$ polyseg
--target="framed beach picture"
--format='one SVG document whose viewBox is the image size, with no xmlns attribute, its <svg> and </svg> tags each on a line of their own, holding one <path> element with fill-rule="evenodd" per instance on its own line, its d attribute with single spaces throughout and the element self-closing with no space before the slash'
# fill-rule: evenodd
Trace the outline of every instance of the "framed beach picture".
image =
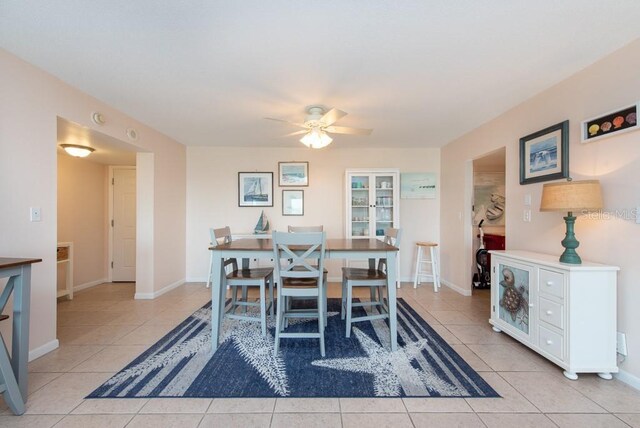
<svg viewBox="0 0 640 428">
<path fill-rule="evenodd" d="M 568 177 L 569 171 L 569 121 L 567 120 L 534 133 L 521 138 L 520 141 L 520 185 L 559 179 Z"/>
<path fill-rule="evenodd" d="M 436 173 L 402 173 L 401 176 L 400 195 L 402 199 L 436 199 Z"/>
<path fill-rule="evenodd" d="M 294 161 L 290 162 L 278 162 L 279 178 L 279 186 L 284 187 L 305 187 L 309 185 L 309 177 L 308 173 L 309 163 L 305 161 L 299 162 Z"/>
<path fill-rule="evenodd" d="M 300 216 L 304 215 L 304 190 L 282 190 L 282 208 L 283 216 Z"/>
<path fill-rule="evenodd" d="M 240 207 L 269 207 L 273 206 L 273 172 L 238 172 L 238 203 Z"/>
</svg>

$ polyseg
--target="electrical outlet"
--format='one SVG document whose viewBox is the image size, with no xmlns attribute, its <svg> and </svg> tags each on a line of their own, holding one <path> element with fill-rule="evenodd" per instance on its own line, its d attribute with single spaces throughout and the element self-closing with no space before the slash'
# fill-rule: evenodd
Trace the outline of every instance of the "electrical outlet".
<svg viewBox="0 0 640 428">
<path fill-rule="evenodd" d="M 41 209 L 38 207 L 31 207 L 30 210 L 30 221 L 33 222 L 40 222 L 41 220 Z"/>
<path fill-rule="evenodd" d="M 531 210 L 529 209 L 525 209 L 523 213 L 523 221 L 526 222 L 531 222 Z"/>
<path fill-rule="evenodd" d="M 618 332 L 617 333 L 616 350 L 619 355 L 626 356 L 628 355 L 626 339 L 626 335 L 624 333 Z"/>
</svg>

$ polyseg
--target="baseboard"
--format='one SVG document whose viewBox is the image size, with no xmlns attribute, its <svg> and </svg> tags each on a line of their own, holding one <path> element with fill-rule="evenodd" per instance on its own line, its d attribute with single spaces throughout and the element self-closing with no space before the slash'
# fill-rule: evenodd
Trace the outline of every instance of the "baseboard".
<svg viewBox="0 0 640 428">
<path fill-rule="evenodd" d="M 176 288 L 185 283 L 185 279 L 182 279 L 170 284 L 159 290 L 151 293 L 135 293 L 134 299 L 139 300 L 149 300 L 154 299 L 170 291 L 175 288 Z"/>
<path fill-rule="evenodd" d="M 614 373 L 614 377 L 622 382 L 627 384 L 635 389 L 640 390 L 640 378 L 630 373 L 623 370 L 621 370 L 617 373 Z"/>
<path fill-rule="evenodd" d="M 460 287 L 455 284 L 443 279 L 439 280 L 443 286 L 444 285 L 453 290 L 463 295 L 464 296 L 471 296 L 472 294 L 471 290 Z"/>
<path fill-rule="evenodd" d="M 104 279 L 101 279 L 74 286 L 73 290 L 75 292 L 89 288 L 98 285 L 109 282 L 107 278 L 102 278 Z"/>
<path fill-rule="evenodd" d="M 29 356 L 28 360 L 29 362 L 34 360 L 58 348 L 59 346 L 59 342 L 57 338 L 33 350 L 29 351 Z"/>
</svg>

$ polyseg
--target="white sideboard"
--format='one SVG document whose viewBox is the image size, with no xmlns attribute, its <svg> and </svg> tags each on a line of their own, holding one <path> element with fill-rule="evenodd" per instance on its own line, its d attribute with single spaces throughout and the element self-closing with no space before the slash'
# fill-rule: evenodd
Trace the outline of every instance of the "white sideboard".
<svg viewBox="0 0 640 428">
<path fill-rule="evenodd" d="M 616 292 L 618 267 L 586 262 L 579 265 L 560 263 L 557 256 L 524 251 L 489 251 L 492 255 L 491 312 L 490 322 L 495 331 L 506 333 L 564 369 L 564 376 L 575 381 L 580 373 L 596 373 L 604 379 L 611 379 L 611 373 L 618 372 L 616 360 Z"/>
</svg>

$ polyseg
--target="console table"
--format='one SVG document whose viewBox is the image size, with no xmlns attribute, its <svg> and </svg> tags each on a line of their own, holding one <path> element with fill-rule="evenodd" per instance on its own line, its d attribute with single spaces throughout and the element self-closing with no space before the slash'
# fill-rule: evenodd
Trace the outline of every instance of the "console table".
<svg viewBox="0 0 640 428">
<path fill-rule="evenodd" d="M 491 312 L 490 322 L 496 332 L 504 332 L 564 369 L 564 375 L 571 380 L 577 380 L 579 372 L 594 373 L 605 379 L 612 379 L 611 373 L 618 372 L 616 360 L 616 291 L 618 267 L 583 261 L 580 265 L 560 263 L 557 256 L 523 251 L 489 251 L 492 255 Z"/>
<path fill-rule="evenodd" d="M 16 415 L 24 413 L 24 404 L 27 398 L 27 368 L 29 348 L 30 293 L 31 264 L 43 261 L 40 259 L 14 258 L 0 258 L 0 278 L 9 278 L 0 296 L 0 314 L 4 309 L 13 292 L 13 309 L 12 316 L 13 326 L 11 358 L 9 360 L 7 351 L 4 345 L 4 341 L 0 341 L 0 368 L 3 374 L 5 385 L 4 397 L 7 404 Z"/>
</svg>

